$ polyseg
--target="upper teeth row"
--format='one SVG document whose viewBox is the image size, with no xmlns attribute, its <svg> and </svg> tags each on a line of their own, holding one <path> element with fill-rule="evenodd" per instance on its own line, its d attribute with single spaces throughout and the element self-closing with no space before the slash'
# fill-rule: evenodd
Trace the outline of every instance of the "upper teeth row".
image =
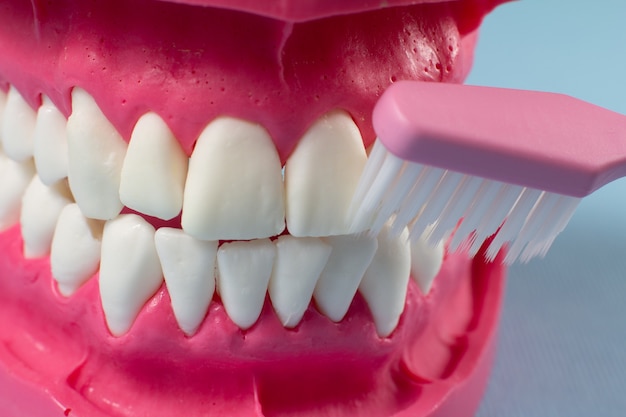
<svg viewBox="0 0 626 417">
<path fill-rule="evenodd" d="M 71 190 L 82 212 L 89 218 L 106 220 L 115 218 L 125 206 L 148 215 L 167 220 L 182 212 L 182 227 L 189 234 L 202 240 L 222 240 L 264 238 L 278 235 L 285 229 L 285 220 L 291 235 L 298 236 L 321 236 L 347 234 L 349 203 L 367 158 L 359 131 L 349 115 L 338 111 L 330 113 L 316 122 L 303 137 L 284 167 L 284 183 L 281 163 L 273 141 L 262 126 L 241 120 L 225 117 L 216 119 L 206 127 L 199 137 L 189 159 L 165 122 L 156 114 L 150 112 L 139 119 L 127 144 L 103 114 L 92 97 L 82 89 L 74 88 L 72 95 L 72 113 L 67 121 L 50 100 L 45 97 L 36 114 L 15 89 L 11 88 L 7 95 L 2 131 L 2 142 L 6 155 L 20 163 L 33 157 L 43 183 L 49 185 L 67 176 Z"/>
<path fill-rule="evenodd" d="M 165 280 L 179 325 L 188 334 L 195 332 L 204 317 L 215 288 L 214 266 L 217 272 L 218 291 L 229 315 L 242 329 L 251 326 L 259 316 L 267 290 L 280 321 L 289 328 L 298 324 L 313 295 L 319 310 L 336 322 L 343 318 L 358 287 L 372 310 L 378 333 L 385 336 L 394 329 L 403 307 L 411 253 L 403 238 L 389 239 L 383 232 L 378 239 L 346 235 L 348 205 L 366 158 L 358 129 L 346 113 L 334 112 L 322 118 L 306 133 L 285 166 L 284 185 L 278 156 L 270 137 L 262 127 L 240 120 L 221 118 L 209 124 L 199 138 L 191 158 L 187 157 L 165 123 L 156 114 L 148 113 L 138 121 L 128 146 L 86 92 L 76 88 L 73 93 L 73 112 L 68 121 L 47 97 L 36 113 L 13 87 L 6 95 L 0 90 L 0 133 L 5 155 L 0 157 L 0 231 L 20 220 L 26 258 L 51 254 L 52 271 L 61 293 L 68 296 L 100 269 L 100 291 L 109 328 L 115 335 L 126 332 L 143 306 Z M 417 241 L 413 247 L 413 275 L 426 293 L 443 259 L 442 246 L 432 249 Z M 155 229 L 139 216 L 119 214 L 124 205 L 146 214 L 169 220 L 183 210 L 183 229 Z M 281 233 L 286 217 L 291 235 L 306 237 L 283 236 L 272 242 L 267 238 Z M 218 247 L 217 240 L 254 239 L 248 242 L 234 242 Z"/>
</svg>

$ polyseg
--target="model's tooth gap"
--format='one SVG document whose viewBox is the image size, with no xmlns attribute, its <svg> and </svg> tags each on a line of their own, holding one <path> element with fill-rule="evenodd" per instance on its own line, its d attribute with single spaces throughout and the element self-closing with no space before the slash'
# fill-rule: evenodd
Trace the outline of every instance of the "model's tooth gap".
<svg viewBox="0 0 626 417">
<path fill-rule="evenodd" d="M 423 239 L 408 245 L 405 232 L 393 237 L 389 225 L 380 225 L 380 237 L 361 233 L 365 228 L 350 228 L 349 205 L 367 158 L 359 130 L 346 112 L 334 111 L 320 118 L 304 136 L 283 168 L 272 140 L 263 126 L 225 116 L 210 122 L 200 136 L 191 157 L 185 155 L 173 133 L 159 116 L 149 112 L 139 119 L 127 145 L 87 92 L 76 87 L 72 93 L 73 111 L 67 120 L 45 94 L 40 107 L 33 111 L 15 88 L 0 92 L 0 231 L 20 224 L 25 259 L 49 256 L 52 275 L 61 296 L 72 297 L 90 280 L 97 276 L 105 319 L 112 335 L 121 336 L 130 330 L 148 301 L 165 285 L 178 326 L 189 337 L 200 331 L 213 299 L 219 299 L 233 322 L 243 330 L 254 326 L 267 299 L 285 328 L 296 328 L 311 305 L 335 323 L 344 319 L 358 291 L 369 305 L 378 334 L 383 338 L 394 331 L 403 310 L 410 269 L 423 293 L 427 294 L 443 258 L 443 244 L 432 249 Z M 182 229 L 153 225 L 155 219 L 181 219 Z"/>
</svg>

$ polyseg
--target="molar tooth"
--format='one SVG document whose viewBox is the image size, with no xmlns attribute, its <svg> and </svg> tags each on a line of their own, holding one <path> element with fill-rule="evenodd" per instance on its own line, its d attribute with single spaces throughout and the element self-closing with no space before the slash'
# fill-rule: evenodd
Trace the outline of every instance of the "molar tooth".
<svg viewBox="0 0 626 417">
<path fill-rule="evenodd" d="M 35 174 L 35 168 L 32 159 L 19 163 L 12 160 L 7 157 L 0 150 L 0 231 L 6 230 L 18 222 L 20 215 L 22 198 L 25 190 Z"/>
<path fill-rule="evenodd" d="M 217 281 L 221 298 L 226 311 L 233 322 L 243 329 L 251 327 L 257 320 L 262 310 L 272 269 L 276 254 L 276 246 L 268 239 L 241 241 L 223 244 L 219 249 L 217 254 L 218 272 Z"/>
<path fill-rule="evenodd" d="M 85 218 L 77 204 L 68 204 L 60 213 L 55 232 L 52 240 L 50 260 L 52 274 L 58 285 L 59 292 L 67 298 L 71 295 L 98 271 L 98 267 L 100 262 L 102 237 L 104 221 Z"/>
<path fill-rule="evenodd" d="M 314 295 L 318 310 L 335 322 L 341 321 L 347 312 L 356 293 L 364 273 L 370 264 L 376 252 L 378 245 L 376 237 L 365 235 L 342 235 L 323 238 L 324 241 L 332 246 L 332 252 L 315 288 Z"/>
<path fill-rule="evenodd" d="M 185 179 L 187 175 L 188 159 L 175 137 L 165 122 L 156 113 L 147 113 L 139 119 L 133 131 L 121 172 L 120 197 L 123 204 L 139 212 L 155 217 L 168 220 L 178 215 L 182 207 Z"/>
<path fill-rule="evenodd" d="M 167 228 L 160 228 L 155 235 L 155 241 L 166 284 L 170 296 L 174 314 L 181 329 L 188 335 L 193 335 L 197 330 L 205 316 L 215 290 L 215 281 L 214 270 L 218 245 L 218 241 L 200 241 L 188 235 L 179 229 Z"/>
<path fill-rule="evenodd" d="M 420 237 L 411 242 L 411 275 L 424 295 L 429 293 L 434 279 L 440 271 L 443 261 L 445 249 L 445 239 L 443 239 L 434 246 L 427 242 L 427 237 L 432 229 L 432 227 L 426 229 Z"/>
<path fill-rule="evenodd" d="M 189 234 L 202 240 L 219 240 L 264 238 L 280 234 L 284 228 L 284 191 L 280 161 L 273 142 L 262 126 L 226 117 L 217 119 L 208 125 L 199 137 L 189 163 L 189 169 L 185 189 L 182 220 L 183 229 Z"/>
<path fill-rule="evenodd" d="M 47 96 L 43 96 L 42 100 L 42 104 L 38 110 L 33 136 L 34 150 L 34 157 L 38 174 L 42 182 L 47 185 L 51 185 L 60 180 L 67 177 L 68 167 L 67 124 L 67 120 Z"/>
<path fill-rule="evenodd" d="M 163 282 L 161 268 L 154 241 L 155 229 L 138 215 L 126 214 L 106 222 L 103 233 L 99 282 L 102 305 L 109 329 L 114 336 L 120 336 L 127 332 L 144 305 L 156 292 Z"/>
<path fill-rule="evenodd" d="M 359 290 L 367 302 L 373 317 L 377 332 L 380 337 L 388 337 L 396 327 L 400 316 L 404 310 L 411 263 L 410 247 L 408 241 L 408 232 L 406 227 L 399 236 L 394 237 L 387 223 L 378 235 L 378 249 L 361 282 Z"/>
<path fill-rule="evenodd" d="M 91 218 L 105 220 L 112 219 L 120 213 L 123 206 L 119 197 L 120 174 L 127 146 L 119 134 L 103 114 L 92 97 L 82 89 L 74 88 L 72 95 L 72 104 L 73 110 L 67 124 L 68 156 L 68 175 L 70 187 L 75 198 L 84 215 Z"/>
<path fill-rule="evenodd" d="M 269 295 L 273 306 L 283 326 L 289 328 L 293 328 L 299 323 L 311 300 L 314 289 L 321 272 L 326 264 L 331 252 L 331 247 L 318 238 L 298 238 L 291 236 L 280 236 L 276 242 L 277 252 L 273 272 L 269 284 Z"/>
<path fill-rule="evenodd" d="M 316 122 L 305 134 L 288 160 L 285 167 L 285 174 L 287 227 L 293 236 L 318 236 L 349 234 L 348 211 L 352 196 L 356 188 L 367 158 L 359 130 L 350 117 L 344 112 L 336 111 L 326 115 Z"/>
<path fill-rule="evenodd" d="M 33 134 L 36 118 L 36 113 L 24 99 L 14 86 L 10 86 L 7 96 L 6 103 L 2 116 L 2 128 L 0 135 L 5 152 L 8 157 L 18 162 L 23 162 L 33 156 Z"/>
<path fill-rule="evenodd" d="M 70 192 L 65 181 L 61 181 L 49 187 L 42 182 L 36 174 L 24 193 L 20 218 L 21 231 L 24 242 L 24 258 L 31 258 L 41 257 L 49 253 L 58 218 L 63 208 L 72 202 Z"/>
</svg>

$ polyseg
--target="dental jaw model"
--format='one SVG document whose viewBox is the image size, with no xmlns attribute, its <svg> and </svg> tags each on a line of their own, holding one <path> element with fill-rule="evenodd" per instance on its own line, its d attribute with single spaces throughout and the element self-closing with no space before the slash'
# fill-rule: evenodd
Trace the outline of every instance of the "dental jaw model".
<svg viewBox="0 0 626 417">
<path fill-rule="evenodd" d="M 396 0 L 382 10 L 357 1 L 259 6 L 247 2 L 59 1 L 48 4 L 15 0 L 0 4 L 0 132 L 2 143 L 0 190 L 0 407 L 12 415 L 125 417 L 186 415 L 277 416 L 471 416 L 487 379 L 504 273 L 498 256 L 493 262 L 446 252 L 445 245 L 406 244 L 406 236 L 349 234 L 348 207 L 372 142 L 371 109 L 387 85 L 401 78 L 460 83 L 469 70 L 477 25 L 495 3 L 470 1 L 418 4 Z"/>
</svg>

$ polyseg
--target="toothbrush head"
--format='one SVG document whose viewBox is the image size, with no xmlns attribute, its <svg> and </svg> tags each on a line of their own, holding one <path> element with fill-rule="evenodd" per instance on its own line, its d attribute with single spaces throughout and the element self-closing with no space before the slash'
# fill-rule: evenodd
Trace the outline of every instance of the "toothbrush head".
<svg viewBox="0 0 626 417">
<path fill-rule="evenodd" d="M 474 256 L 487 236 L 497 233 L 488 251 L 488 258 L 492 260 L 504 245 L 508 247 L 507 263 L 512 263 L 519 257 L 524 261 L 545 254 L 556 237 L 565 227 L 581 198 L 613 180 L 626 175 L 626 117 L 565 95 L 539 92 L 447 84 L 401 81 L 390 86 L 375 107 L 373 121 L 379 142 L 374 146 L 353 200 L 354 230 L 368 228 L 375 234 L 390 217 L 398 234 L 408 224 L 413 238 L 420 237 L 428 228 L 427 238 L 433 245 L 453 232 L 451 250 L 467 250 Z"/>
</svg>

